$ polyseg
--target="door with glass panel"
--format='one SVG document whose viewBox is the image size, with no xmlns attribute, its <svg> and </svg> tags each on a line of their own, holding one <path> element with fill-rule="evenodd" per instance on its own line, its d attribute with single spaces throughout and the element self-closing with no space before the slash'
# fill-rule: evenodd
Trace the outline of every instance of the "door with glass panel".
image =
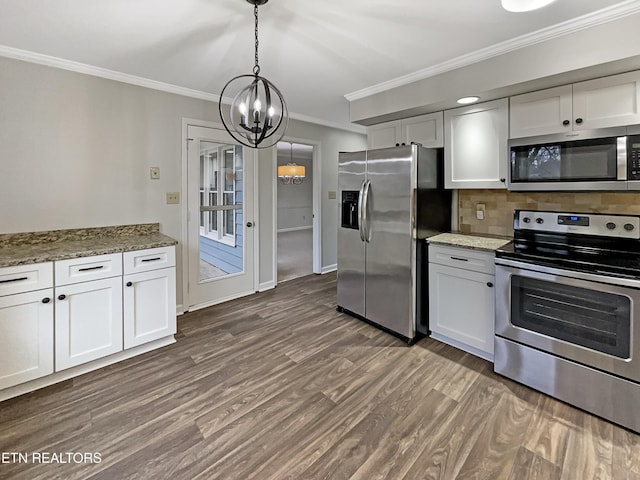
<svg viewBox="0 0 640 480">
<path fill-rule="evenodd" d="M 188 303 L 190 309 L 213 304 L 255 292 L 254 279 L 253 177 L 254 151 L 235 143 L 226 131 L 203 127 L 188 126 L 188 163 L 187 167 L 188 187 L 188 268 Z"/>
</svg>

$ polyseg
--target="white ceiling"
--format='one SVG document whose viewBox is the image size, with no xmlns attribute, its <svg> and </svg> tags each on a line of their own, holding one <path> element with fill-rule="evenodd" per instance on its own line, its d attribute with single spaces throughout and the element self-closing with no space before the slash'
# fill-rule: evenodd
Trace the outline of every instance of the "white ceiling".
<svg viewBox="0 0 640 480">
<path fill-rule="evenodd" d="M 517 14 L 504 11 L 497 0 L 272 0 L 260 8 L 260 72 L 282 91 L 291 112 L 327 122 L 348 123 L 348 103 L 343 95 L 366 88 L 595 11 L 620 4 L 638 4 L 638 0 L 560 0 L 538 11 Z M 253 65 L 253 6 L 243 0 L 0 0 L 0 46 L 30 51 L 218 95 L 226 81 L 237 74 L 250 73 Z"/>
</svg>

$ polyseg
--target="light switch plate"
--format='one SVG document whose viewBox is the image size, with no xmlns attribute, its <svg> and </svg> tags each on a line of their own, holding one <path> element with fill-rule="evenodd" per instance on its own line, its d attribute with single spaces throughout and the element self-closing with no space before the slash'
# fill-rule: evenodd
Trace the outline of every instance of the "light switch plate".
<svg viewBox="0 0 640 480">
<path fill-rule="evenodd" d="M 158 167 L 150 167 L 150 178 L 153 179 L 160 179 L 160 168 Z"/>
<path fill-rule="evenodd" d="M 169 204 L 179 204 L 180 202 L 180 193 L 178 192 L 167 192 L 166 195 L 166 203 Z"/>
</svg>

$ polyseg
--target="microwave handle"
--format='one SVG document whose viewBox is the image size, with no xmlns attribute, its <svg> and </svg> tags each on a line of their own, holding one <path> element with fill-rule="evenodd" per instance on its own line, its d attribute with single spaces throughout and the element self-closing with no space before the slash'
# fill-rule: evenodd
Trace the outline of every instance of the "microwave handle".
<svg viewBox="0 0 640 480">
<path fill-rule="evenodd" d="M 627 175 L 628 169 L 627 162 L 628 164 L 627 151 L 627 136 L 622 136 L 617 138 L 617 180 L 627 180 Z"/>
</svg>

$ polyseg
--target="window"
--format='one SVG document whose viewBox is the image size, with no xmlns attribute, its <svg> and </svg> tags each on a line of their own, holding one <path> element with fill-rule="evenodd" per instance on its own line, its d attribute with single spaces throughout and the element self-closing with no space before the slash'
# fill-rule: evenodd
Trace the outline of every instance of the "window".
<svg viewBox="0 0 640 480">
<path fill-rule="evenodd" d="M 200 211 L 200 234 L 212 239 L 232 246 L 236 245 L 236 226 L 242 224 L 242 203 L 241 194 L 238 190 L 240 184 L 242 165 L 242 148 L 229 145 L 223 145 L 207 142 L 202 142 L 202 149 L 200 153 L 200 205 L 205 208 Z M 209 210 L 205 207 L 221 207 Z"/>
</svg>

